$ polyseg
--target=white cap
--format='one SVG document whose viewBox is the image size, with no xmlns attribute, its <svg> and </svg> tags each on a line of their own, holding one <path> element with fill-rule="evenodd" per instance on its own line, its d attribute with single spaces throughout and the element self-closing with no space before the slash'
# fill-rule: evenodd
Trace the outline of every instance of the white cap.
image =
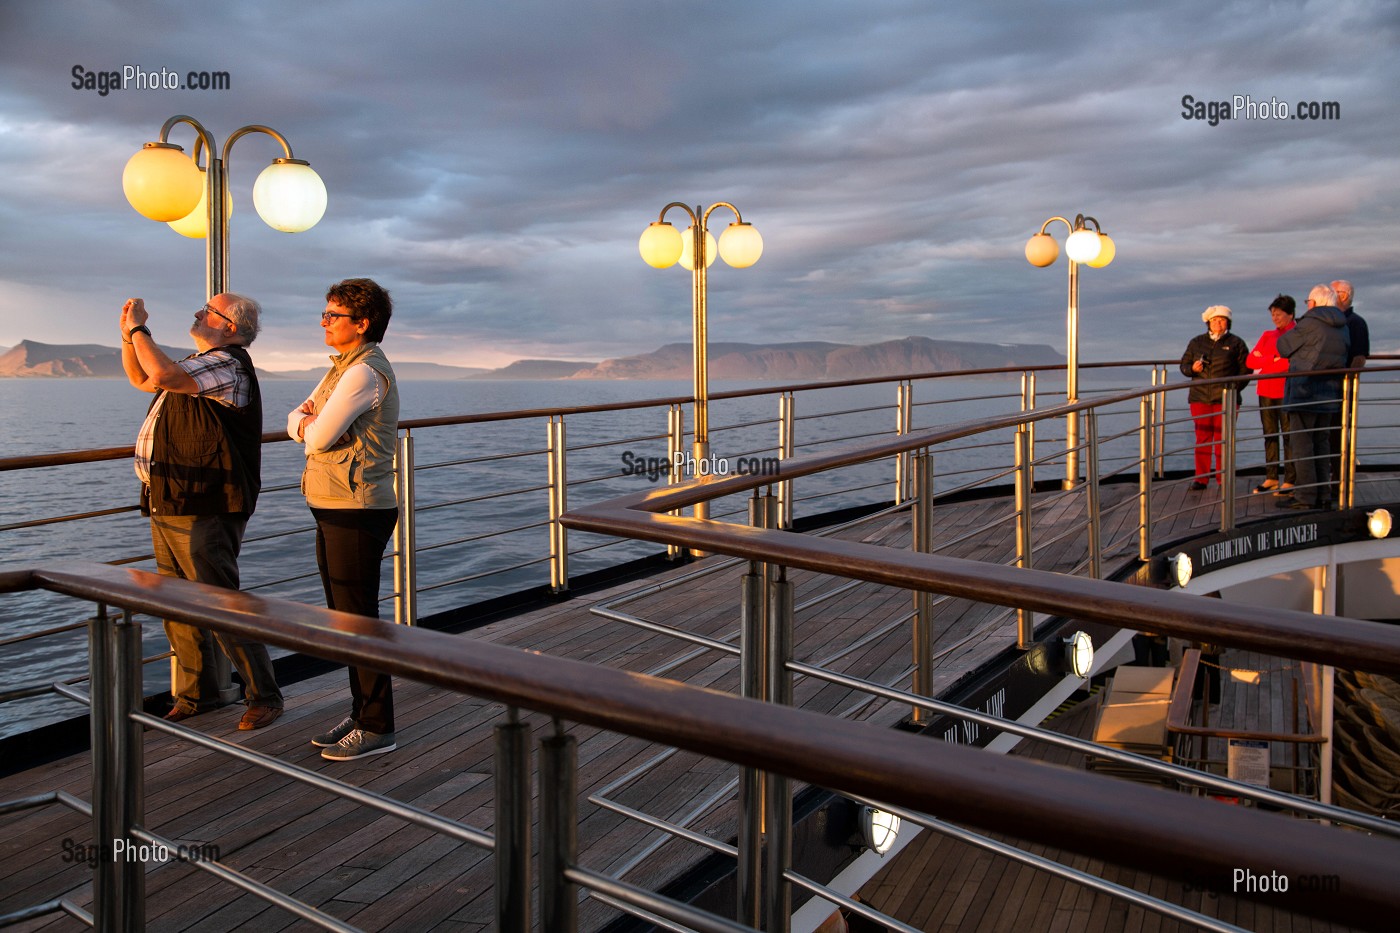
<svg viewBox="0 0 1400 933">
<path fill-rule="evenodd" d="M 1217 305 L 1206 308 L 1202 315 L 1202 320 L 1208 323 L 1212 318 L 1219 317 L 1223 317 L 1228 320 L 1232 320 L 1231 310 L 1227 306 Z"/>
</svg>

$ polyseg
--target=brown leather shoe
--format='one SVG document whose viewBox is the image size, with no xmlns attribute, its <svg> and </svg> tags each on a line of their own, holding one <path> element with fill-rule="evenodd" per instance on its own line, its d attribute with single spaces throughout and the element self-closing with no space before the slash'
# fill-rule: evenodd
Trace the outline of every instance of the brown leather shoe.
<svg viewBox="0 0 1400 933">
<path fill-rule="evenodd" d="M 282 707 L 249 707 L 243 715 L 239 723 L 239 729 L 245 731 L 259 729 L 269 725 L 279 718 L 283 711 Z"/>
<path fill-rule="evenodd" d="M 177 723 L 182 721 L 199 715 L 199 711 L 191 711 L 183 709 L 177 706 L 171 709 L 163 718 L 167 722 Z"/>
</svg>

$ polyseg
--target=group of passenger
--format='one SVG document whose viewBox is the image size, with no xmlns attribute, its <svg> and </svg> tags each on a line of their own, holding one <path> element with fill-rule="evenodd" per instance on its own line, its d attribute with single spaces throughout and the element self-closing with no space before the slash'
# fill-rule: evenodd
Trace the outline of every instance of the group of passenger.
<svg viewBox="0 0 1400 933">
<path fill-rule="evenodd" d="M 1265 478 L 1253 491 L 1259 494 L 1272 493 L 1281 508 L 1301 510 L 1331 507 L 1334 484 L 1340 477 L 1342 374 L 1304 374 L 1364 366 L 1370 353 L 1368 324 L 1353 309 L 1354 289 L 1348 281 L 1340 280 L 1311 288 L 1302 317 L 1296 316 L 1296 302 L 1291 296 L 1279 294 L 1268 307 L 1273 327 L 1264 331 L 1251 351 L 1232 331 L 1232 311 L 1224 305 L 1211 306 L 1201 314 L 1208 331 L 1191 339 L 1181 360 L 1181 372 L 1193 380 L 1188 400 L 1196 437 L 1193 490 L 1199 491 L 1222 481 L 1223 411 L 1226 392 L 1234 392 L 1237 408 L 1244 392 L 1244 382 L 1209 382 L 1255 373 L 1265 451 Z"/>
<path fill-rule="evenodd" d="M 238 554 L 261 487 L 262 405 L 257 376 L 247 350 L 260 330 L 260 305 L 251 298 L 224 292 L 197 309 L 189 331 L 197 352 L 175 362 L 155 342 L 142 298 L 125 302 L 120 317 L 123 367 L 132 386 L 155 395 L 137 439 L 135 457 L 143 513 L 149 516 L 158 573 L 235 590 L 239 588 Z M 371 279 L 358 278 L 331 285 L 320 320 L 325 343 L 335 351 L 329 371 L 307 400 L 287 415 L 287 432 L 306 449 L 302 489 L 316 524 L 315 557 L 329 608 L 377 619 L 381 561 L 399 516 L 392 469 L 398 422 L 398 394 L 393 370 L 379 346 L 392 314 L 391 295 Z M 223 647 L 244 682 L 246 709 L 237 726 L 242 730 L 262 729 L 282 716 L 284 703 L 266 646 L 242 637 L 168 619 L 164 624 L 175 658 L 174 705 L 164 719 L 177 723 L 222 705 L 215 669 L 215 643 Z M 348 761 L 394 750 L 396 743 L 391 679 L 384 673 L 350 668 L 351 716 L 310 740 L 329 761 Z"/>
</svg>

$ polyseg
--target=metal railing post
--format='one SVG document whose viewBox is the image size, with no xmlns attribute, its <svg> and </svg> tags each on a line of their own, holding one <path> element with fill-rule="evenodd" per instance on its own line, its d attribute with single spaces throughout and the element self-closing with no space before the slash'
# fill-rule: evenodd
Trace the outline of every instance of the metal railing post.
<svg viewBox="0 0 1400 933">
<path fill-rule="evenodd" d="M 910 432 L 912 423 L 912 383 L 903 379 L 897 387 L 896 435 L 902 436 Z M 894 502 L 898 504 L 908 500 L 910 493 L 910 456 L 908 452 L 903 452 L 896 455 L 895 462 L 895 489 Z"/>
<path fill-rule="evenodd" d="M 144 729 L 131 715 L 143 711 L 143 658 L 140 623 L 133 622 L 130 610 L 124 608 L 120 621 L 113 626 L 114 656 L 113 705 L 120 815 L 120 836 L 111 838 L 124 838 L 129 844 L 133 841 L 132 830 L 144 825 Z M 143 861 L 123 858 L 119 861 L 123 930 L 137 931 L 145 929 L 146 866 Z"/>
<path fill-rule="evenodd" d="M 1219 481 L 1221 500 L 1221 517 L 1220 530 L 1225 533 L 1235 528 L 1235 479 L 1236 425 L 1238 410 L 1238 396 L 1233 385 L 1227 385 L 1222 398 L 1221 429 L 1220 474 Z"/>
<path fill-rule="evenodd" d="M 1029 412 L 1035 409 L 1037 400 L 1036 375 L 1035 371 L 1027 371 L 1022 373 L 1022 379 L 1021 412 Z M 1031 422 L 1026 425 L 1029 436 L 1029 448 L 1032 453 L 1031 460 L 1034 461 L 1036 422 Z M 1030 469 L 1030 480 L 1032 488 L 1034 487 L 1034 463 L 1032 462 Z"/>
<path fill-rule="evenodd" d="M 412 432 L 406 429 L 399 438 L 396 456 L 396 487 L 399 515 L 395 533 L 394 573 L 396 594 L 395 609 L 395 621 L 399 624 L 415 625 L 417 621 L 416 512 L 415 470 Z"/>
<path fill-rule="evenodd" d="M 914 613 L 912 630 L 913 692 L 924 697 L 933 697 L 932 628 L 933 619 L 932 594 L 920 590 L 913 593 Z M 918 553 L 930 553 L 933 539 L 932 518 L 933 495 L 932 458 L 927 448 L 922 448 L 914 458 L 914 491 L 911 548 Z M 928 710 L 912 704 L 910 722 L 923 725 L 930 717 Z"/>
<path fill-rule="evenodd" d="M 1166 454 L 1166 425 L 1167 415 L 1166 392 L 1164 387 L 1155 395 L 1154 402 L 1155 430 L 1156 434 L 1154 449 L 1156 453 L 1156 474 L 1158 478 L 1165 476 L 1166 466 L 1165 462 Z M 1168 371 L 1166 366 L 1153 367 L 1153 384 L 1165 387 L 1168 380 Z"/>
<path fill-rule="evenodd" d="M 1095 579 L 1102 579 L 1102 539 L 1099 480 L 1100 474 L 1097 422 L 1098 414 L 1096 408 L 1085 412 L 1086 444 L 1086 490 L 1088 518 L 1088 542 L 1090 574 Z"/>
<path fill-rule="evenodd" d="M 736 918 L 742 923 L 757 929 L 762 913 L 762 893 L 764 810 L 766 775 L 758 769 L 746 766 L 740 769 L 739 802 L 737 901 Z M 768 647 L 767 612 L 768 606 L 767 565 L 751 561 L 742 582 L 740 653 L 741 693 L 745 698 L 763 700 L 768 697 Z M 771 528 L 776 518 L 776 502 L 772 496 L 759 494 L 757 490 L 749 502 L 749 522 L 754 527 Z"/>
<path fill-rule="evenodd" d="M 95 616 L 89 620 L 90 729 L 92 752 L 92 803 L 93 841 L 99 852 L 99 863 L 93 871 L 93 912 L 96 928 L 102 930 L 120 930 L 123 914 L 120 868 L 114 856 L 114 841 L 120 837 L 119 766 L 115 721 L 114 660 L 114 637 L 104 604 L 98 604 Z"/>
<path fill-rule="evenodd" d="M 673 402 L 668 409 L 667 438 L 668 485 L 676 485 L 683 481 L 681 471 L 675 468 L 677 461 L 677 454 L 683 451 L 684 435 L 684 410 L 682 405 Z M 685 549 L 678 545 L 668 543 L 666 551 L 667 559 L 676 560 L 683 556 Z M 681 511 L 675 511 L 669 514 L 679 515 Z"/>
<path fill-rule="evenodd" d="M 142 728 L 130 719 L 130 713 L 142 709 L 140 625 L 132 624 L 130 610 L 123 610 L 121 624 L 108 620 L 106 604 L 98 604 L 95 616 L 89 621 L 90 717 L 92 752 L 92 811 L 94 843 L 99 853 L 99 862 L 93 873 L 93 916 L 98 930 L 129 931 L 144 930 L 145 863 L 116 852 L 118 841 L 124 846 L 132 844 L 131 830 L 144 821 L 144 783 Z"/>
<path fill-rule="evenodd" d="M 495 792 L 496 806 L 494 836 L 495 868 L 496 928 L 504 933 L 528 933 L 531 927 L 530 901 L 532 890 L 530 873 L 531 855 L 531 815 L 530 732 L 527 725 L 519 721 L 517 708 L 510 707 L 508 723 L 495 726 Z"/>
<path fill-rule="evenodd" d="M 791 890 L 785 875 L 790 866 L 792 850 L 792 781 L 784 775 L 768 773 L 766 777 L 767 845 L 767 885 L 765 900 L 765 929 L 771 933 L 788 933 L 791 917 Z M 787 578 L 786 567 L 777 567 L 777 576 L 770 589 L 768 616 L 768 702 L 791 706 L 793 697 L 792 675 L 789 666 L 793 637 L 793 585 Z"/>
<path fill-rule="evenodd" d="M 577 862 L 577 739 L 565 734 L 556 719 L 555 734 L 541 741 L 540 768 L 540 847 L 539 912 L 542 930 L 572 933 L 577 929 L 578 916 L 575 886 L 566 879 L 565 871 Z"/>
<path fill-rule="evenodd" d="M 1018 568 L 1032 568 L 1031 496 L 1033 489 L 1030 480 L 1030 464 L 1029 435 L 1023 422 L 1017 428 L 1014 436 L 1015 468 L 1016 550 Z M 1017 608 L 1017 645 L 1024 650 L 1034 642 L 1034 617 L 1032 612 L 1024 608 Z"/>
<path fill-rule="evenodd" d="M 1359 373 L 1350 373 L 1343 380 L 1343 402 L 1341 414 L 1340 449 L 1338 462 L 1340 475 L 1332 480 L 1338 484 L 1338 507 L 1344 509 L 1353 508 L 1355 503 L 1355 480 L 1357 460 L 1359 397 Z"/>
<path fill-rule="evenodd" d="M 1138 493 L 1139 513 L 1139 561 L 1148 562 L 1152 557 L 1151 519 L 1151 500 L 1153 471 L 1155 426 L 1154 411 L 1154 394 L 1140 398 L 1139 453 L 1139 489 Z"/>
<path fill-rule="evenodd" d="M 548 472 L 550 567 L 550 584 L 553 592 L 558 593 L 568 590 L 569 581 L 567 528 L 558 520 L 567 510 L 567 457 L 566 426 L 562 415 L 550 415 L 548 425 Z"/>
<path fill-rule="evenodd" d="M 778 456 L 780 461 L 791 459 L 795 454 L 795 397 L 792 392 L 785 392 L 779 396 L 779 431 Z M 779 504 L 779 528 L 791 528 L 793 520 L 793 480 L 785 480 L 776 485 Z"/>
</svg>

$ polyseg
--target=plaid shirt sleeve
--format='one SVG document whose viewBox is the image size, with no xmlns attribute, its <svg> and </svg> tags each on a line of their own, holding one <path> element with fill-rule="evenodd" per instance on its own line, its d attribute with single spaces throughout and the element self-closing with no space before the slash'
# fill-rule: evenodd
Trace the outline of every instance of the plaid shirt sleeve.
<svg viewBox="0 0 1400 933">
<path fill-rule="evenodd" d="M 226 353 L 217 350 L 203 355 L 186 358 L 177 364 L 194 380 L 198 388 L 196 395 L 209 398 L 229 407 L 242 408 L 250 403 L 250 388 L 248 376 L 234 357 Z"/>
</svg>

